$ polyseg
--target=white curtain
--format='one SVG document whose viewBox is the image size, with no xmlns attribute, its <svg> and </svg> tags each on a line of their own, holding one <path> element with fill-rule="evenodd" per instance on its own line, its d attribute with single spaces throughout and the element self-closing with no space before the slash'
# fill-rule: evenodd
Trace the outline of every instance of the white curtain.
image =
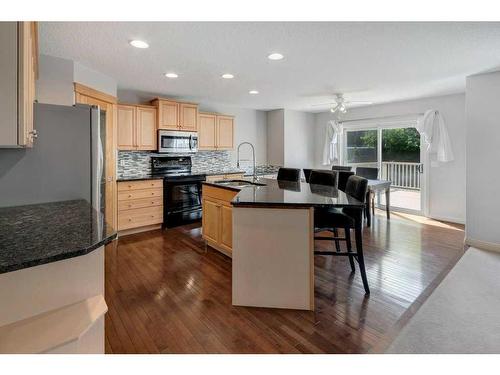
<svg viewBox="0 0 500 375">
<path fill-rule="evenodd" d="M 427 110 L 418 122 L 417 129 L 423 138 L 424 142 L 427 146 L 427 149 L 430 154 L 436 154 L 438 162 L 449 162 L 454 160 L 453 152 L 447 129 L 442 115 L 436 110 Z"/>
<path fill-rule="evenodd" d="M 327 122 L 325 140 L 323 154 L 323 165 L 329 165 L 339 160 L 339 154 L 338 145 L 340 141 L 341 131 L 341 127 L 335 120 L 331 120 Z"/>
</svg>

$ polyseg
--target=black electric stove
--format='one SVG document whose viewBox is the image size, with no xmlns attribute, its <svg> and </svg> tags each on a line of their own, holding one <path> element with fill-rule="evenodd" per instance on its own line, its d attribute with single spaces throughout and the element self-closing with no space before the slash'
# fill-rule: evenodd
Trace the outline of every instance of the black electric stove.
<svg viewBox="0 0 500 375">
<path fill-rule="evenodd" d="M 206 174 L 195 174 L 191 173 L 191 169 L 192 165 L 190 156 L 164 156 L 160 157 L 152 157 L 152 174 L 162 176 L 164 181 L 163 186 L 164 191 L 163 194 L 164 219 L 163 226 L 168 228 L 198 221 L 200 221 L 202 216 L 202 182 L 206 180 Z"/>
</svg>

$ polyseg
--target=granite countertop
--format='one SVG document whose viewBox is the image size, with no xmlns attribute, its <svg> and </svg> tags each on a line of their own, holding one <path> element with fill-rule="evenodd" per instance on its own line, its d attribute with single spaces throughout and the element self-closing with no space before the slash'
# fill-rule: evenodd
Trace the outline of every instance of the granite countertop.
<svg viewBox="0 0 500 375">
<path fill-rule="evenodd" d="M 102 214 L 93 209 L 91 205 L 85 200 L 66 201 L 22 206 L 0 208 L 0 273 L 5 273 L 87 254 L 103 245 L 112 241 L 116 236 L 115 230 L 108 225 L 104 223 Z"/>
<path fill-rule="evenodd" d="M 297 208 L 314 207 L 349 207 L 363 209 L 364 203 L 348 195 L 334 187 L 321 185 L 317 185 L 301 182 L 278 181 L 273 179 L 257 178 L 258 179 L 247 179 L 260 185 L 242 187 L 226 185 L 224 183 L 208 182 L 204 182 L 204 184 L 214 186 L 239 192 L 231 202 L 233 206 L 248 207 L 261 207 L 292 206 Z"/>
<path fill-rule="evenodd" d="M 137 173 L 139 174 L 121 175 L 117 176 L 117 181 L 131 181 L 138 180 L 159 179 L 163 179 L 163 175 L 160 175 L 148 173 Z M 216 170 L 210 171 L 196 170 L 192 170 L 191 173 L 193 175 L 205 175 L 209 176 L 213 175 L 236 174 L 243 174 L 246 172 L 241 170 L 235 169 L 228 169 L 226 170 Z"/>
</svg>

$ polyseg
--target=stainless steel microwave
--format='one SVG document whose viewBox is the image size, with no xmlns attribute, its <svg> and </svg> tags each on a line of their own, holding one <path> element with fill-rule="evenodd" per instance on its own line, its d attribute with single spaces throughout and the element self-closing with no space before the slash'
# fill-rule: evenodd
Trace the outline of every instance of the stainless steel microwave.
<svg viewBox="0 0 500 375">
<path fill-rule="evenodd" d="M 197 152 L 198 148 L 198 134 L 194 132 L 173 131 L 167 130 L 158 130 L 158 153 L 193 153 Z"/>
</svg>

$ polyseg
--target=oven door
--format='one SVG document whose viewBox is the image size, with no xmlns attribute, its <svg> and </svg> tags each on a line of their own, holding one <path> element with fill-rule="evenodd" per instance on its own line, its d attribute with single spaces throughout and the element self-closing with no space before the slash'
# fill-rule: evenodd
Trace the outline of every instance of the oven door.
<svg viewBox="0 0 500 375">
<path fill-rule="evenodd" d="M 196 147 L 194 147 L 194 139 L 198 140 L 197 139 L 197 133 L 188 132 L 174 131 L 159 130 L 158 135 L 158 151 L 161 153 L 189 153 L 196 152 Z"/>
<path fill-rule="evenodd" d="M 201 220 L 202 206 L 202 181 L 185 180 L 181 179 L 172 181 L 164 180 L 164 223 L 166 227 L 171 227 L 188 223 Z"/>
</svg>

